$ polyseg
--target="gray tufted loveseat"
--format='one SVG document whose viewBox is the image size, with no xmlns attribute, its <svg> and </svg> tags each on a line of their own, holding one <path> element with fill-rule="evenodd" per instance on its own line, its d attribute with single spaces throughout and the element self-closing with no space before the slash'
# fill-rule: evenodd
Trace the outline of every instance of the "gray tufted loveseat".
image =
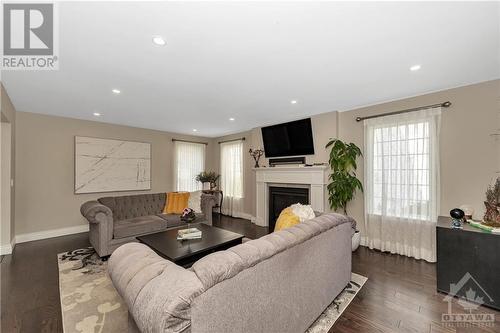
<svg viewBox="0 0 500 333">
<path fill-rule="evenodd" d="M 166 193 L 147 194 L 100 198 L 95 201 L 89 201 L 83 204 L 80 209 L 81 213 L 88 221 L 90 225 L 89 237 L 91 245 L 95 248 L 96 252 L 102 257 L 108 256 L 118 247 L 126 243 L 136 241 L 136 237 L 141 235 L 163 231 L 172 228 L 179 227 L 185 223 L 180 220 L 180 216 L 176 214 L 162 214 L 167 197 Z M 212 226 L 212 209 L 215 204 L 215 196 L 207 194 L 201 194 L 201 203 L 202 213 L 196 215 L 200 221 Z"/>
</svg>

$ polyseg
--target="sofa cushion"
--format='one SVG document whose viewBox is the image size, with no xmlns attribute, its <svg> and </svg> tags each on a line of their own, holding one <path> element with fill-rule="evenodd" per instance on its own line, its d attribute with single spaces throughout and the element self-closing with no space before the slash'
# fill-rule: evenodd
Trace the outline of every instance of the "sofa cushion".
<svg viewBox="0 0 500 333">
<path fill-rule="evenodd" d="M 144 234 L 163 231 L 163 230 L 167 229 L 168 225 L 167 221 L 155 215 L 148 215 L 115 222 L 113 226 L 114 230 L 114 238 L 124 238 L 136 236 Z"/>
<path fill-rule="evenodd" d="M 188 192 L 168 192 L 167 195 L 167 200 L 164 207 L 163 212 L 165 214 L 181 214 L 185 208 L 188 208 L 188 204 L 190 193 Z"/>
<path fill-rule="evenodd" d="M 201 202 L 202 191 L 195 191 L 190 193 L 188 204 L 188 207 L 194 210 L 196 214 L 197 213 L 202 213 Z"/>
<path fill-rule="evenodd" d="M 154 193 L 152 194 L 147 194 L 113 197 L 105 197 L 98 199 L 98 202 L 110 208 L 113 214 L 114 221 L 125 220 L 143 216 L 154 215 L 162 213 L 166 199 L 166 193 Z"/>
</svg>

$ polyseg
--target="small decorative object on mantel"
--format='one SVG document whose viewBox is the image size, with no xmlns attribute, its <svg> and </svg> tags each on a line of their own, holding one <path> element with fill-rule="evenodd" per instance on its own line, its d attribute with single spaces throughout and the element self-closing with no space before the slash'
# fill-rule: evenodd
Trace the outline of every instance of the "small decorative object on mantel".
<svg viewBox="0 0 500 333">
<path fill-rule="evenodd" d="M 450 215 L 452 218 L 452 222 L 451 227 L 454 229 L 462 229 L 462 223 L 464 222 L 464 218 L 465 214 L 464 211 L 458 208 L 455 208 L 450 211 Z"/>
<path fill-rule="evenodd" d="M 220 176 L 220 175 L 213 171 L 204 171 L 200 173 L 195 177 L 195 180 L 202 183 L 203 185 L 202 189 L 205 190 L 213 190 L 217 188 L 217 182 Z"/>
<path fill-rule="evenodd" d="M 259 168 L 259 161 L 261 157 L 264 153 L 264 150 L 260 149 L 254 149 L 256 150 L 250 149 L 249 150 L 250 155 L 254 158 L 255 164 L 254 168 Z"/>
<path fill-rule="evenodd" d="M 494 185 L 488 186 L 486 193 L 486 200 L 484 203 L 486 208 L 486 212 L 483 219 L 483 224 L 492 227 L 496 228 L 500 227 L 500 214 L 499 210 L 500 206 L 500 177 L 498 177 Z"/>
<path fill-rule="evenodd" d="M 180 218 L 181 220 L 187 223 L 189 223 L 193 222 L 196 218 L 196 216 L 194 210 L 190 208 L 185 208 L 182 213 L 181 217 Z"/>
</svg>

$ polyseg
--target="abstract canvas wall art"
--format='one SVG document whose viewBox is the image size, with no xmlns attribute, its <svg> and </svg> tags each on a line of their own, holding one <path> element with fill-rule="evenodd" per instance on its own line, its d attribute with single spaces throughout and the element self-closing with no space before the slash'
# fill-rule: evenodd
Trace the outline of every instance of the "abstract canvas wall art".
<svg viewBox="0 0 500 333">
<path fill-rule="evenodd" d="M 147 143 L 77 136 L 75 136 L 75 194 L 121 191 L 151 190 L 151 144 Z"/>
</svg>

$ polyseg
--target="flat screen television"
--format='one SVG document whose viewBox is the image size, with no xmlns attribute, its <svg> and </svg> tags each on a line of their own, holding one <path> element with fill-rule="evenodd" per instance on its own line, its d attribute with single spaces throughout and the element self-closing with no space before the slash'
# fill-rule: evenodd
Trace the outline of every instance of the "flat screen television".
<svg viewBox="0 0 500 333">
<path fill-rule="evenodd" d="M 291 156 L 310 155 L 314 154 L 314 148 L 312 131 L 311 118 L 299 120 L 261 128 L 265 154 L 266 157 L 278 157 Z"/>
</svg>

